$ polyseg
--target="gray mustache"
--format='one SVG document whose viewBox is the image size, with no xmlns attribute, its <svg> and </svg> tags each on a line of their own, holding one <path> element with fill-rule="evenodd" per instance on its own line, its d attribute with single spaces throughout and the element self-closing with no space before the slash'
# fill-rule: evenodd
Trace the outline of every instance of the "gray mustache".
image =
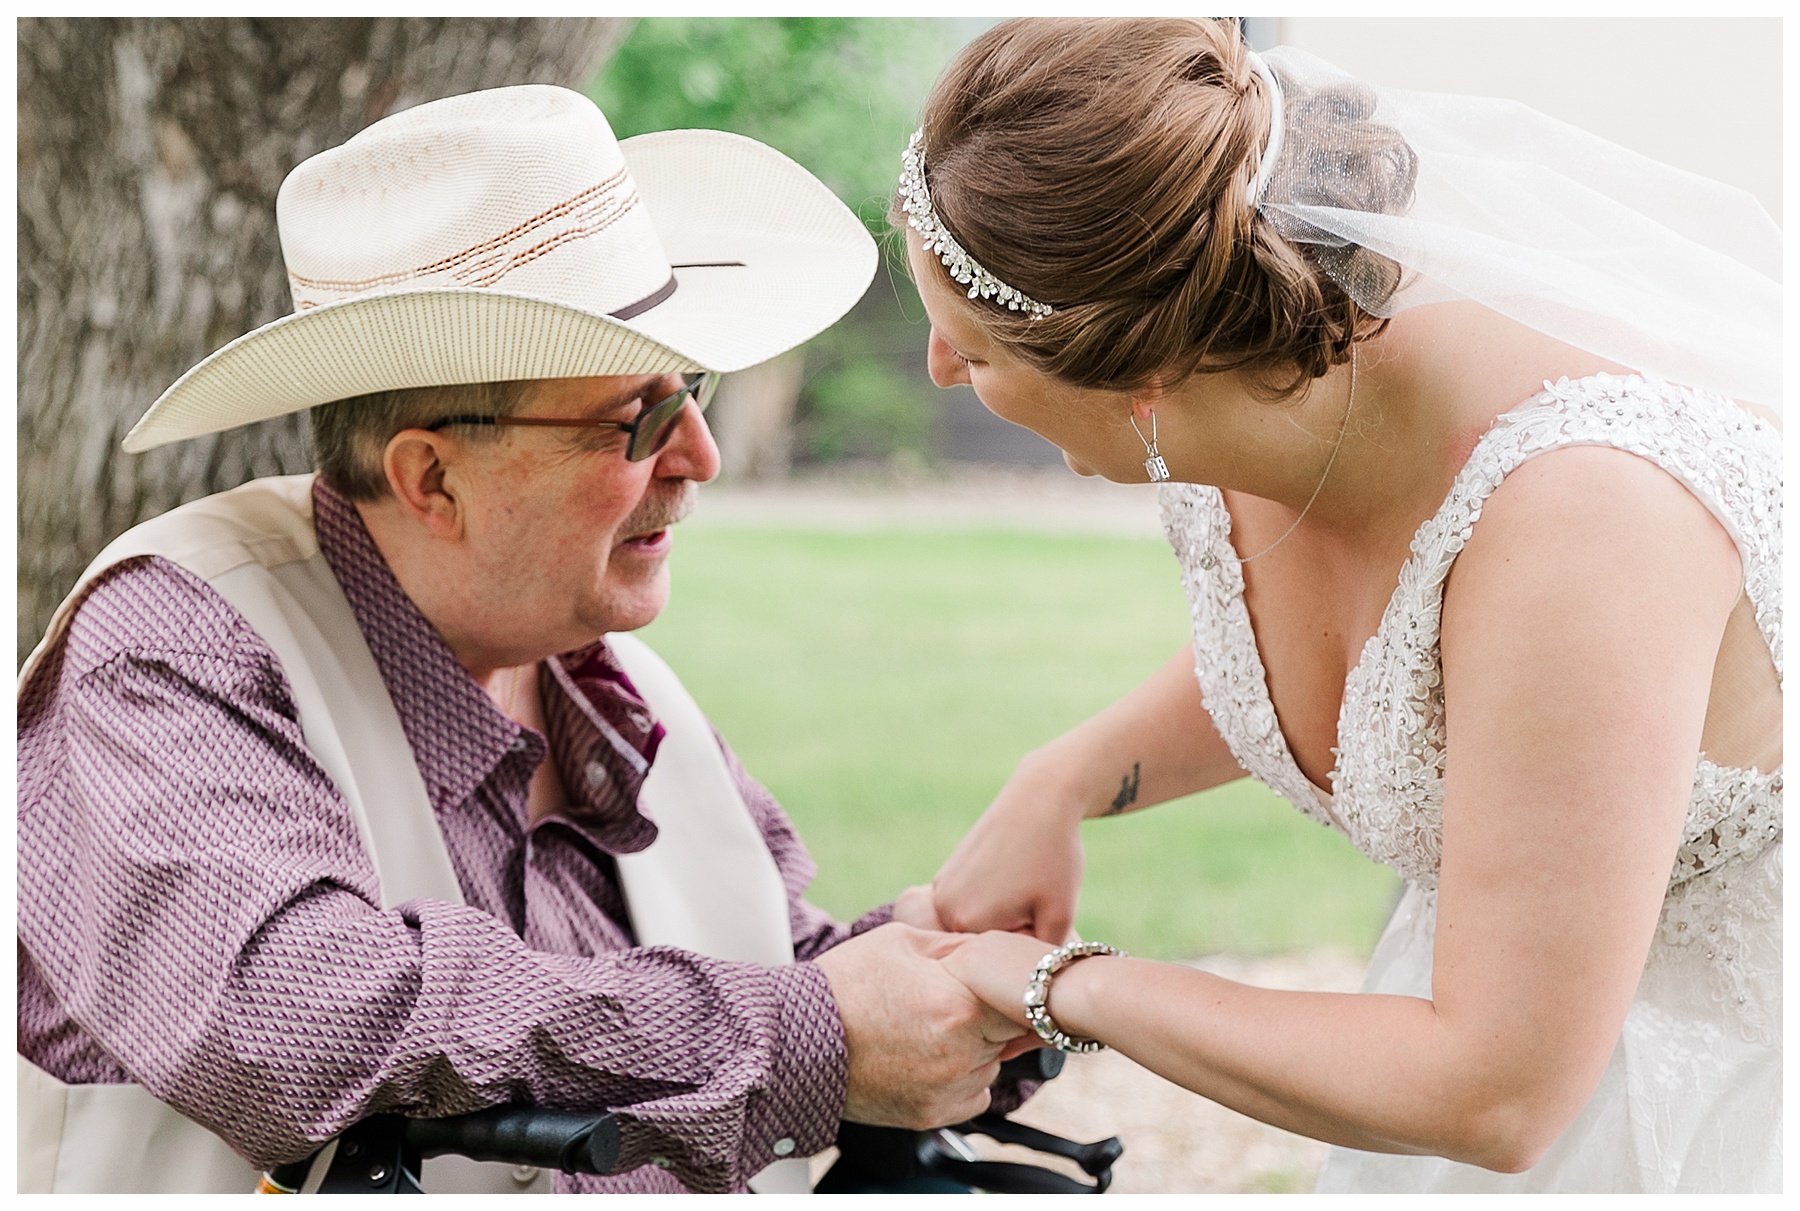
<svg viewBox="0 0 1800 1211">
<path fill-rule="evenodd" d="M 692 513 L 697 500 L 698 486 L 693 480 L 683 480 L 679 487 L 659 495 L 648 496 L 626 519 L 620 530 L 624 535 L 640 535 L 654 532 L 678 523 Z"/>
</svg>

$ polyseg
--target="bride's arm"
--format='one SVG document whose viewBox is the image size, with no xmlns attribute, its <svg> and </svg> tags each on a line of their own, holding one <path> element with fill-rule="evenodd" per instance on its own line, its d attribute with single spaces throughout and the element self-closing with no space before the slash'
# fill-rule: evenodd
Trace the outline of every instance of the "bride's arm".
<svg viewBox="0 0 1800 1211">
<path fill-rule="evenodd" d="M 944 928 L 967 931 L 1027 929 L 1044 940 L 1061 942 L 1072 926 L 1082 869 L 1081 820 L 1150 806 L 1245 776 L 1211 722 L 1196 684 L 1191 646 L 1185 647 L 1154 674 L 1114 705 L 1023 759 L 990 807 L 955 850 L 934 881 L 935 906 Z"/>
<path fill-rule="evenodd" d="M 1715 519 L 1664 472 L 1618 450 L 1570 449 L 1533 459 L 1496 490 L 1447 587 L 1442 636 L 1449 756 L 1431 998 L 1263 991 L 1182 967 L 1124 959 L 1082 959 L 1054 977 L 1049 1010 L 1067 1032 L 1099 1038 L 1177 1083 L 1261 1119 L 1317 1138 L 1370 1150 L 1433 1153 L 1507 1172 L 1531 1166 L 1590 1097 L 1616 1043 L 1654 932 L 1691 791 L 1714 658 L 1741 579 L 1737 553 Z M 983 934 L 950 957 L 951 970 L 997 1008 L 1012 1014 L 1042 943 L 1015 935 Z"/>
</svg>

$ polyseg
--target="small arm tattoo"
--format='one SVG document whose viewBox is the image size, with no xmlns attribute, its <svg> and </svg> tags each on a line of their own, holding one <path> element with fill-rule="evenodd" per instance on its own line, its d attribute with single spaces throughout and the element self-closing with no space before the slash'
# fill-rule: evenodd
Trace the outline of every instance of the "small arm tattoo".
<svg viewBox="0 0 1800 1211">
<path fill-rule="evenodd" d="M 1120 790 L 1113 800 L 1107 814 L 1112 815 L 1120 814 L 1137 801 L 1140 782 L 1140 763 L 1134 762 L 1131 772 L 1122 778 Z"/>
</svg>

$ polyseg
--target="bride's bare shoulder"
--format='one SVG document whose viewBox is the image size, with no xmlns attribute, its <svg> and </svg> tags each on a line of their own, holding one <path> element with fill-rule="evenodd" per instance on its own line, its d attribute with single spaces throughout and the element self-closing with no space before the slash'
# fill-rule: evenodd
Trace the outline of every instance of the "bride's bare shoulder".
<svg viewBox="0 0 1800 1211">
<path fill-rule="evenodd" d="M 1610 446 L 1572 445 L 1536 455 L 1512 470 L 1488 497 L 1452 572 L 1445 603 L 1447 629 L 1452 613 L 1486 613 L 1481 601 L 1531 599 L 1541 608 L 1575 612 L 1646 595 L 1690 598 L 1695 608 L 1724 617 L 1740 590 L 1744 576 L 1737 546 L 1714 513 L 1668 470 L 1637 454 Z"/>
</svg>

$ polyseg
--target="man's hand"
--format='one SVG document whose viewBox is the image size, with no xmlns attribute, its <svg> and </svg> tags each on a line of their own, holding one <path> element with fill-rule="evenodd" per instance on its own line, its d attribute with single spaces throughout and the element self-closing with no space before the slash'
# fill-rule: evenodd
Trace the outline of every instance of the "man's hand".
<svg viewBox="0 0 1800 1211">
<path fill-rule="evenodd" d="M 893 905 L 892 920 L 919 930 L 941 932 L 946 930 L 936 911 L 933 888 L 929 883 L 909 887 L 900 893 Z"/>
<path fill-rule="evenodd" d="M 815 960 L 830 982 L 845 1032 L 849 1060 L 848 1087 L 842 1118 L 858 1122 L 923 1130 L 962 1121 L 984 1112 L 1002 1055 L 1020 1049 L 1006 1044 L 1021 1037 L 1023 1029 L 986 1006 L 938 962 L 962 940 L 892 922 L 834 947 Z"/>
</svg>

